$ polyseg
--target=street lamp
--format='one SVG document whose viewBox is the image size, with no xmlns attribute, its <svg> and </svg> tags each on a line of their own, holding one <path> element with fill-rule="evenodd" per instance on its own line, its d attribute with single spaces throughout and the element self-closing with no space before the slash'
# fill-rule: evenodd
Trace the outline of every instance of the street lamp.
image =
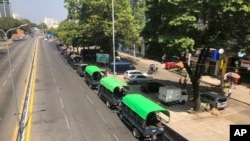
<svg viewBox="0 0 250 141">
<path fill-rule="evenodd" d="M 114 17 L 114 0 L 112 0 L 112 28 L 113 42 L 113 75 L 115 76 L 116 71 L 115 68 L 116 67 L 115 62 L 115 33 L 114 20 L 115 20 Z"/>
<path fill-rule="evenodd" d="M 15 89 L 13 78 L 13 74 L 11 62 L 10 57 L 9 48 L 8 43 L 9 45 L 8 37 L 9 36 L 7 36 L 9 32 L 20 28 L 28 25 L 26 24 L 24 24 L 17 27 L 13 28 L 12 28 L 8 30 L 5 32 L 4 30 L 0 29 L 0 30 L 4 35 L 6 37 L 4 37 L 6 41 L 6 47 L 8 54 L 8 58 L 10 73 L 12 85 L 13 95 L 15 99 L 16 111 L 17 109 L 16 113 L 17 111 L 17 121 L 20 129 L 19 115 L 19 111 L 18 107 L 17 98 L 16 94 Z M 18 132 L 19 134 L 19 129 Z"/>
</svg>

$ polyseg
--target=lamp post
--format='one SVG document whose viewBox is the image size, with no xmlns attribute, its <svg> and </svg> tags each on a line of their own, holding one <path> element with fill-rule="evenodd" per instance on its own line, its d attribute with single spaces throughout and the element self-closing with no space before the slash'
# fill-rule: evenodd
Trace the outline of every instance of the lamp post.
<svg viewBox="0 0 250 141">
<path fill-rule="evenodd" d="M 6 42 L 6 47 L 8 54 L 8 58 L 10 73 L 12 85 L 13 97 L 15 98 L 15 102 L 17 115 L 17 120 L 19 128 L 20 128 L 19 115 L 19 111 L 18 107 L 17 98 L 16 94 L 15 89 L 13 78 L 13 74 L 11 62 L 9 50 L 9 45 L 8 36 L 7 36 L 9 32 L 20 28 L 28 25 L 26 24 L 24 24 L 17 27 L 13 28 L 12 28 L 8 30 L 5 32 L 4 30 L 0 29 L 0 31 L 4 34 Z M 18 130 L 18 134 L 20 131 L 21 130 Z"/>
<path fill-rule="evenodd" d="M 113 41 L 112 39 L 113 45 L 113 71 L 114 77 L 116 72 L 115 65 L 115 33 L 114 20 L 115 20 L 114 17 L 114 0 L 112 0 L 112 31 L 113 39 L 112 37 Z"/>
</svg>

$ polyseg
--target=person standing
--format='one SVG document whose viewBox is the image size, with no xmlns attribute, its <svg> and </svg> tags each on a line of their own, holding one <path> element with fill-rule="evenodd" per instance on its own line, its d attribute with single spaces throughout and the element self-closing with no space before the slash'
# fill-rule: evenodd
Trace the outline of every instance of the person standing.
<svg viewBox="0 0 250 141">
<path fill-rule="evenodd" d="M 182 87 L 182 77 L 180 77 L 179 80 L 179 87 Z"/>
<path fill-rule="evenodd" d="M 228 92 L 228 97 L 230 97 L 232 93 L 232 87 L 229 87 Z"/>
</svg>

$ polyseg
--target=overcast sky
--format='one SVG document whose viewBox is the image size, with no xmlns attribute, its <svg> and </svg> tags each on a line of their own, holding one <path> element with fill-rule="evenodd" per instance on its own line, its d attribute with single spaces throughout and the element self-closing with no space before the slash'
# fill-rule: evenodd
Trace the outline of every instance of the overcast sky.
<svg viewBox="0 0 250 141">
<path fill-rule="evenodd" d="M 64 9 L 64 0 L 10 0 L 12 9 L 12 12 L 17 13 L 19 14 L 20 18 L 27 19 L 31 22 L 34 23 L 38 24 L 42 22 L 44 20 L 45 16 L 49 18 L 53 18 L 60 22 L 66 19 L 67 17 L 67 11 L 65 7 Z"/>
</svg>

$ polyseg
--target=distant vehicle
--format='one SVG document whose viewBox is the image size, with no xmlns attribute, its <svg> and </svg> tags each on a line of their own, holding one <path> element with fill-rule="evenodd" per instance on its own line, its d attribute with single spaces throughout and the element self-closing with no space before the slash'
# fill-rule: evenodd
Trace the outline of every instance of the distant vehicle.
<svg viewBox="0 0 250 141">
<path fill-rule="evenodd" d="M 228 105 L 226 96 L 223 95 L 219 93 L 211 91 L 206 91 L 208 92 L 202 92 L 200 95 L 201 101 L 205 103 L 209 103 L 211 108 L 212 110 L 212 108 L 223 109 L 227 107 L 227 105 Z"/>
<path fill-rule="evenodd" d="M 125 83 L 120 81 L 114 77 L 105 77 L 100 80 L 100 81 L 98 89 L 98 96 L 103 99 L 106 103 L 107 107 L 112 108 L 112 107 L 116 107 L 120 104 L 122 97 L 124 97 L 127 92 L 129 89 L 128 85 Z"/>
<path fill-rule="evenodd" d="M 77 65 L 76 68 L 76 72 L 79 76 L 83 77 L 85 72 L 85 69 L 88 64 L 82 63 L 81 63 Z"/>
<path fill-rule="evenodd" d="M 114 63 L 115 62 L 110 63 L 109 68 L 110 73 L 114 73 L 114 64 L 115 66 L 115 70 L 117 74 L 122 74 L 126 71 L 128 70 L 132 70 L 136 68 L 129 62 L 123 61 L 117 61 Z"/>
<path fill-rule="evenodd" d="M 183 89 L 175 86 L 163 86 L 165 87 L 160 87 L 159 90 L 159 95 L 158 97 L 161 102 L 166 103 L 178 103 L 185 104 L 188 100 L 188 94 L 186 90 L 187 89 Z"/>
<path fill-rule="evenodd" d="M 105 71 L 104 71 L 97 66 L 93 65 L 88 65 L 85 69 L 84 77 L 86 82 L 89 86 L 91 88 L 97 88 L 99 86 L 99 82 L 101 79 L 101 78 L 105 77 Z"/>
<path fill-rule="evenodd" d="M 124 77 L 122 78 L 126 79 L 133 75 L 142 74 L 140 75 L 144 74 L 140 71 L 138 70 L 128 70 L 124 73 Z"/>
<path fill-rule="evenodd" d="M 127 79 L 127 83 L 131 84 L 135 84 L 148 82 L 154 80 L 152 79 L 154 78 L 143 75 L 133 75 Z"/>
<path fill-rule="evenodd" d="M 164 85 L 158 82 L 151 81 L 153 82 L 148 82 L 141 84 L 140 88 L 142 92 L 151 93 L 158 93 L 159 91 L 159 87 L 163 87 Z"/>
<path fill-rule="evenodd" d="M 120 119 L 130 127 L 131 127 L 132 131 L 134 137 L 143 139 L 156 140 L 163 140 L 164 128 L 163 124 L 167 124 L 170 120 L 170 112 L 156 103 L 145 97 L 140 94 L 127 94 L 127 95 L 123 97 L 122 101 L 118 108 L 118 114 Z"/>
<path fill-rule="evenodd" d="M 174 65 L 179 62 L 179 57 L 175 56 L 170 56 L 172 57 L 167 57 L 165 61 L 165 69 L 179 68 L 178 67 L 177 65 Z"/>
<path fill-rule="evenodd" d="M 77 65 L 81 63 L 81 59 L 82 59 L 80 55 L 74 54 L 70 55 L 70 57 L 68 58 L 68 62 L 74 70 L 75 68 L 76 70 Z"/>
</svg>

